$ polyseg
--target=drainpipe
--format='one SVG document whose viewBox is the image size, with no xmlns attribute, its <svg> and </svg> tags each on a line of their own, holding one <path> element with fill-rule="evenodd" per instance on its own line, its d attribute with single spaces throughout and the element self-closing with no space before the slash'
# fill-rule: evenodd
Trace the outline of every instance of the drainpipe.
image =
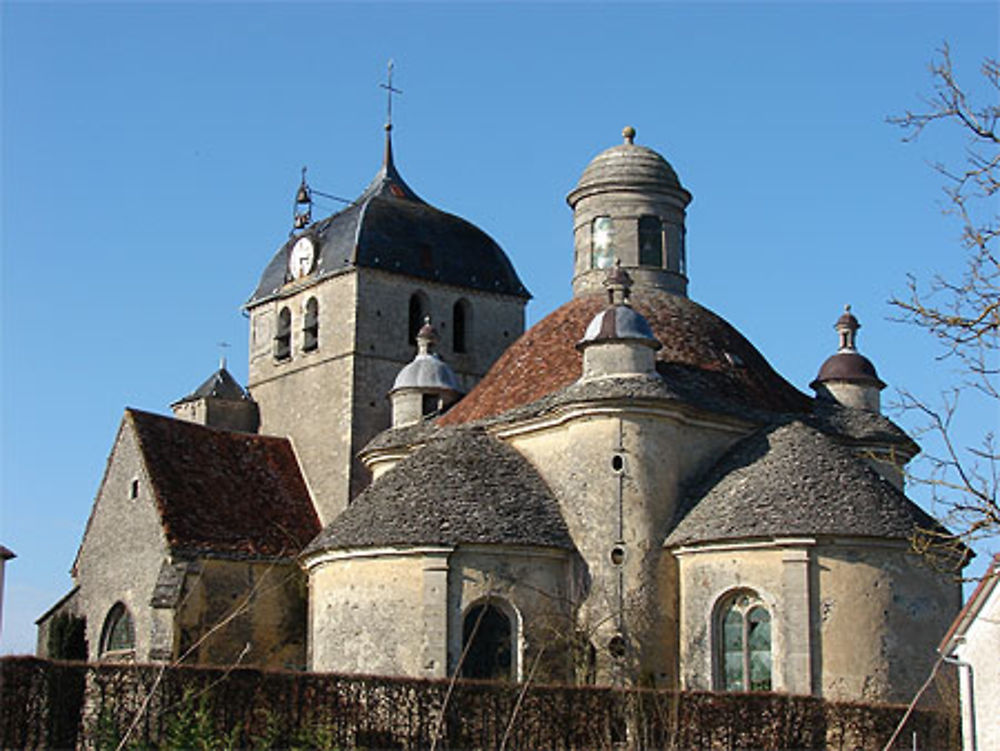
<svg viewBox="0 0 1000 751">
<path fill-rule="evenodd" d="M 962 722 L 965 751 L 977 751 L 977 745 L 975 721 L 975 705 L 973 689 L 973 665 L 956 657 L 942 655 L 943 660 L 960 668 L 960 680 L 964 685 L 965 691 L 960 693 L 960 698 L 963 693 L 967 701 L 961 701 Z"/>
</svg>

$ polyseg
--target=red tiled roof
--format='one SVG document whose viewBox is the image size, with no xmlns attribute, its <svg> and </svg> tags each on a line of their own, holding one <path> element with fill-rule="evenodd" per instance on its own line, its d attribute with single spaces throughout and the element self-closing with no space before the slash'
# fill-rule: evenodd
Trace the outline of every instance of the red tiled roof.
<svg viewBox="0 0 1000 751">
<path fill-rule="evenodd" d="M 322 529 L 288 439 L 221 430 L 129 408 L 125 413 L 137 436 L 169 544 L 176 549 L 254 556 L 295 556 Z"/>
<path fill-rule="evenodd" d="M 654 290 L 633 293 L 632 306 L 645 316 L 663 347 L 657 354 L 657 360 L 726 376 L 728 396 L 749 407 L 781 412 L 807 411 L 811 400 L 776 373 L 752 344 L 722 318 L 687 298 Z M 501 357 L 473 390 L 437 422 L 443 425 L 453 425 L 493 416 L 536 400 L 567 386 L 580 377 L 582 363 L 581 355 L 575 348 L 591 319 L 608 304 L 603 293 L 573 298 L 522 335 Z"/>
</svg>

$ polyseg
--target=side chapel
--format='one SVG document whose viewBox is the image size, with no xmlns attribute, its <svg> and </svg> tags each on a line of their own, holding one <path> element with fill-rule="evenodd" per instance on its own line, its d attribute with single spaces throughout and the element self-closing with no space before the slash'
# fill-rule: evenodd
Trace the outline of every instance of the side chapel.
<svg viewBox="0 0 1000 751">
<path fill-rule="evenodd" d="M 127 409 L 72 570 L 75 588 L 39 619 L 39 653 L 50 654 L 57 619 L 83 621 L 88 659 L 246 663 L 313 670 L 432 677 L 453 675 L 520 680 L 533 670 L 539 680 L 678 686 L 686 689 L 771 690 L 841 699 L 908 700 L 933 663 L 935 647 L 960 608 L 960 587 L 953 577 L 931 569 L 909 549 L 916 530 L 941 528 L 903 493 L 903 467 L 919 450 L 912 439 L 879 411 L 883 383 L 856 343 L 860 324 L 848 307 L 835 323 L 836 338 L 807 395 L 788 383 L 732 325 L 688 297 L 686 213 L 692 197 L 663 156 L 635 142 L 635 130 L 591 160 L 567 198 L 573 217 L 573 298 L 524 332 L 524 308 L 530 296 L 504 251 L 481 229 L 422 200 L 398 174 L 388 125 L 382 166 L 367 189 L 344 209 L 314 223 L 306 211 L 296 233 L 273 254 L 249 300 L 249 381 L 245 389 L 222 367 L 174 408 L 173 418 Z M 298 201 L 308 208 L 310 189 L 303 179 Z"/>
</svg>

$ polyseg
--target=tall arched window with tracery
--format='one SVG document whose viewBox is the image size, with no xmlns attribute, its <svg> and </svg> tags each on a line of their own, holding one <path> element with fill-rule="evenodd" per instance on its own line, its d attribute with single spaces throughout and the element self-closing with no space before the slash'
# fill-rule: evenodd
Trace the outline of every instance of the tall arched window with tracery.
<svg viewBox="0 0 1000 751">
<path fill-rule="evenodd" d="M 718 668 L 717 675 L 717 688 L 726 691 L 770 691 L 772 687 L 772 658 L 771 615 L 758 594 L 750 590 L 741 590 L 725 599 L 718 611 L 716 628 Z"/>
<path fill-rule="evenodd" d="M 100 643 L 100 655 L 102 656 L 128 653 L 134 649 L 135 639 L 132 617 L 123 603 L 117 602 L 110 610 L 103 625 Z"/>
<path fill-rule="evenodd" d="M 460 670 L 462 677 L 479 679 L 506 680 L 514 678 L 513 672 L 514 668 L 514 630 L 510 618 L 498 607 L 487 602 L 470 607 L 463 620 L 463 650 L 465 657 Z"/>
</svg>

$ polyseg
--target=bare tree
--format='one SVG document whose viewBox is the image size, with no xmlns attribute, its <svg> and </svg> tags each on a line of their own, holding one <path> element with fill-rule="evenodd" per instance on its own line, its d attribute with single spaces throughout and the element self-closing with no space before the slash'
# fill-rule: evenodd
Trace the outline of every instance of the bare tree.
<svg viewBox="0 0 1000 751">
<path fill-rule="evenodd" d="M 1000 178 L 1000 135 L 996 129 L 1000 115 L 1000 67 L 996 59 L 986 59 L 980 67 L 982 91 L 977 95 L 957 81 L 947 43 L 930 66 L 934 91 L 920 110 L 887 119 L 905 131 L 904 141 L 914 141 L 928 128 L 948 130 L 965 138 L 964 156 L 951 163 L 936 162 L 931 165 L 944 179 L 945 211 L 961 223 L 962 270 L 954 275 L 939 274 L 928 280 L 910 276 L 906 295 L 889 300 L 903 320 L 928 332 L 941 347 L 939 359 L 954 365 L 956 384 L 933 402 L 903 389 L 898 407 L 918 420 L 917 434 L 927 437 L 926 453 L 911 478 L 929 488 L 935 509 L 958 538 L 948 538 L 928 532 L 918 541 L 924 551 L 932 555 L 955 549 L 959 543 L 972 544 L 1000 538 L 1000 508 L 997 495 L 1000 455 L 993 429 L 989 428 L 969 446 L 957 436 L 960 411 L 987 409 L 989 425 L 995 425 L 1000 409 L 998 382 L 1000 346 L 1000 269 L 997 239 L 1000 226 L 996 195 Z"/>
</svg>

